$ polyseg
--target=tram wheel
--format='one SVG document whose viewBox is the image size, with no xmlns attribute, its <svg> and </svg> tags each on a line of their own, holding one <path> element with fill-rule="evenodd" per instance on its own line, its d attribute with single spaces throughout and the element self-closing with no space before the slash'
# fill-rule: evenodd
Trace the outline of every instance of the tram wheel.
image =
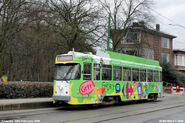
<svg viewBox="0 0 185 123">
<path fill-rule="evenodd" d="M 159 94 L 151 93 L 153 94 L 149 94 L 148 99 L 149 100 L 153 101 L 157 101 L 158 95 Z"/>
</svg>

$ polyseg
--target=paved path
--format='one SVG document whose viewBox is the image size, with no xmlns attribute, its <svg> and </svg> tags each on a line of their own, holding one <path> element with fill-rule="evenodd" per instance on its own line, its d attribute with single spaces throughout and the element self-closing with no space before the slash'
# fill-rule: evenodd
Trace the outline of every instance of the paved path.
<svg viewBox="0 0 185 123">
<path fill-rule="evenodd" d="M 52 101 L 52 98 L 25 98 L 23 99 L 0 99 L 0 105 L 14 104 L 25 103 L 38 102 L 43 102 Z"/>
<path fill-rule="evenodd" d="M 26 98 L 24 99 L 0 99 L 0 111 L 5 110 L 13 110 L 22 109 L 37 108 L 47 107 L 51 105 L 52 105 L 52 98 Z"/>
</svg>

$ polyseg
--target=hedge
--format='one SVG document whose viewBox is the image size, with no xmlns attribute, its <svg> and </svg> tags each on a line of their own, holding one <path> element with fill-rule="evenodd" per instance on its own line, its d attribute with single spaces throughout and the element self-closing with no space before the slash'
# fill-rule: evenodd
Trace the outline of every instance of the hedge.
<svg viewBox="0 0 185 123">
<path fill-rule="evenodd" d="M 51 82 L 10 82 L 2 83 L 1 81 L 0 86 L 0 98 L 3 99 L 8 99 L 23 98 L 27 98 L 44 97 L 50 97 L 52 96 L 53 88 L 53 83 Z"/>
</svg>

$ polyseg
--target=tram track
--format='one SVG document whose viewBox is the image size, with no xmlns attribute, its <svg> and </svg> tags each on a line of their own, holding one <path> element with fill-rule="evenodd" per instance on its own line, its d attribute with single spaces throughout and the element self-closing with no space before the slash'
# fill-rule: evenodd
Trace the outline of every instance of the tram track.
<svg viewBox="0 0 185 123">
<path fill-rule="evenodd" d="M 61 111 L 65 110 L 70 111 L 74 111 L 74 109 L 71 108 L 74 108 L 74 106 L 60 106 L 62 107 L 52 108 L 44 109 L 28 110 L 24 110 L 21 112 L 20 112 L 17 110 L 11 111 L 7 111 L 7 113 L 0 112 L 0 121 L 3 120 L 19 119 L 24 118 L 29 116 L 40 115 L 46 114 L 55 113 L 59 111 L 61 112 L 59 113 L 63 113 Z M 97 108 L 97 110 L 102 108 L 111 107 L 109 106 L 114 106 L 114 104 L 102 104 L 101 107 L 95 107 L 96 110 Z M 78 108 L 76 108 L 75 106 L 75 110 L 79 110 L 78 109 L 83 110 L 81 109 L 79 108 L 82 106 L 78 106 Z M 78 112 L 72 112 L 72 114 L 78 114 Z M 89 110 L 93 109 L 91 108 L 93 107 L 89 108 Z M 132 104 L 136 104 L 134 103 L 130 103 Z M 143 103 L 139 103 L 137 104 L 141 104 Z M 126 105 L 130 105 L 130 104 L 126 104 Z M 124 105 L 119 105 L 122 106 Z M 40 111 L 37 111 L 38 110 Z"/>
<path fill-rule="evenodd" d="M 74 110 L 75 109 L 76 110 L 80 109 L 78 110 L 84 110 L 79 108 L 81 108 L 81 106 L 62 106 L 60 107 L 50 108 L 44 109 L 28 110 L 30 109 L 26 110 L 22 110 L 22 112 L 19 112 L 19 110 L 8 111 L 4 111 L 0 112 L 0 120 L 7 120 L 22 118 L 29 116 L 39 115 L 46 114 L 55 113 L 59 111 L 61 112 L 59 113 L 63 113 L 61 111 L 65 110 L 68 111 L 74 111 Z M 102 104 L 101 107 L 95 107 L 95 109 L 106 108 L 107 107 L 114 106 L 114 104 Z M 74 114 L 79 114 L 76 112 L 71 112 Z M 91 110 L 93 108 L 94 109 L 92 106 L 91 108 L 88 109 Z M 130 104 L 135 104 L 133 103 L 132 103 Z M 141 102 L 140 104 L 142 104 Z M 120 106 L 122 106 L 121 104 Z M 73 108 L 75 108 L 73 109 L 72 108 Z M 37 111 L 38 110 L 40 111 Z"/>
<path fill-rule="evenodd" d="M 129 110 L 118 112 L 114 113 L 116 112 L 110 113 L 106 113 L 102 115 L 92 116 L 87 117 L 83 118 L 76 119 L 63 121 L 62 123 L 66 123 L 75 122 L 87 120 L 91 119 L 95 119 L 99 118 L 100 119 L 104 117 L 104 116 L 119 115 L 115 117 L 114 117 L 101 120 L 99 120 L 91 123 L 96 123 L 109 121 L 122 118 L 132 116 L 142 115 L 143 114 L 155 112 L 163 110 L 173 109 L 174 108 L 185 107 L 185 103 L 176 103 L 174 104 L 170 104 L 166 106 L 162 107 L 164 108 L 159 108 L 162 106 L 151 106 L 146 108 L 142 108 L 142 111 L 141 109 L 135 110 Z M 136 112 L 140 111 L 139 112 L 139 113 Z M 157 109 L 154 109 L 155 108 Z M 152 110 L 153 109 L 155 110 Z"/>
<path fill-rule="evenodd" d="M 181 105 L 170 107 L 158 109 L 155 110 L 143 111 L 139 113 L 136 113 L 128 115 L 115 117 L 103 120 L 100 120 L 92 123 L 98 123 L 102 122 L 111 121 L 116 119 L 120 119 L 126 117 L 135 116 L 144 114 L 149 113 L 157 112 L 158 111 L 170 109 L 182 107 L 185 107 L 185 104 Z"/>
<path fill-rule="evenodd" d="M 49 109 L 44 109 L 30 110 L 25 110 L 22 112 L 20 112 L 16 111 L 16 110 L 11 113 L 9 113 L 1 114 L 2 113 L 4 112 L 2 112 L 0 114 L 0 122 L 2 120 L 7 120 L 20 119 L 30 116 L 38 115 L 47 114 L 54 113 L 57 111 L 55 109 L 57 108 L 47 108 Z M 52 110 L 51 112 L 51 109 L 54 109 L 54 111 Z M 37 113 L 37 110 L 41 110 L 39 111 Z M 8 112 L 10 112 L 9 110 Z M 43 112 L 44 111 L 46 112 Z"/>
<path fill-rule="evenodd" d="M 26 110 L 21 112 L 17 111 L 13 111 L 12 113 L 6 113 L 2 115 L 2 112 L 0 112 L 0 121 L 3 120 L 23 119 L 38 116 L 36 115 L 43 116 L 41 115 L 60 114 L 61 116 L 70 115 L 74 116 L 76 117 L 65 119 L 63 119 L 62 123 L 79 122 L 88 120 L 93 119 L 100 119 L 96 121 L 94 121 L 94 123 L 101 122 L 106 122 L 111 121 L 116 119 L 120 119 L 126 117 L 145 114 L 159 111 L 164 110 L 182 107 L 185 107 L 185 101 L 183 100 L 176 101 L 170 102 L 168 100 L 164 100 L 162 101 L 153 102 L 133 103 L 128 103 L 121 105 L 123 104 L 116 106 L 112 105 L 108 106 L 103 106 L 96 108 L 92 108 L 92 107 L 88 109 L 85 108 L 83 109 L 80 108 L 74 109 L 71 107 L 70 108 L 64 107 L 51 108 L 36 110 Z M 95 114 L 92 112 L 103 112 L 103 114 Z M 144 106 L 142 105 L 147 105 L 146 107 L 142 108 Z M 115 107 L 113 111 L 111 107 Z M 85 115 L 84 117 L 82 114 L 83 112 Z M 143 106 L 138 106 L 141 105 Z M 121 108 L 118 107 L 120 106 Z"/>
</svg>

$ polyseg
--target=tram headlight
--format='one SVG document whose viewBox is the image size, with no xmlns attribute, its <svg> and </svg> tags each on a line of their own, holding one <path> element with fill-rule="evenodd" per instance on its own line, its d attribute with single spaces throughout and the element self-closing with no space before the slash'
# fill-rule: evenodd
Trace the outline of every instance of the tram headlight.
<svg viewBox="0 0 185 123">
<path fill-rule="evenodd" d="M 61 91 L 63 90 L 63 86 L 61 85 L 59 88 L 60 92 Z"/>
</svg>

